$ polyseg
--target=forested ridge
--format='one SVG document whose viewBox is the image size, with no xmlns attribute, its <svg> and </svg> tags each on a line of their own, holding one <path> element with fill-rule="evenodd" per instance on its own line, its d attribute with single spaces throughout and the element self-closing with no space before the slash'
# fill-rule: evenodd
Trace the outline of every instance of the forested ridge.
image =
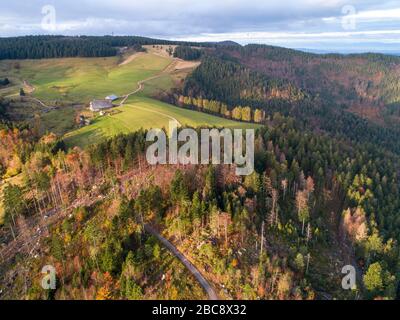
<svg viewBox="0 0 400 320">
<path fill-rule="evenodd" d="M 204 58 L 200 67 L 196 69 L 186 81 L 183 91 L 184 95 L 196 97 L 202 97 L 226 102 L 231 105 L 240 104 L 245 100 L 269 100 L 282 98 L 291 102 L 303 99 L 305 98 L 305 93 L 295 87 L 288 81 L 277 79 L 253 71 L 237 63 L 212 56 L 208 56 Z"/>
<path fill-rule="evenodd" d="M 336 54 L 320 55 L 282 48 L 263 45 L 248 45 L 243 47 L 239 46 L 220 46 L 213 49 L 204 49 L 207 54 L 203 55 L 203 63 L 186 81 L 181 95 L 191 98 L 213 100 L 228 104 L 228 108 L 232 109 L 237 106 L 249 106 L 255 109 L 263 105 L 267 108 L 287 108 L 287 105 L 295 105 L 311 104 L 324 107 L 328 106 L 341 111 L 346 110 L 372 122 L 396 129 L 400 123 L 400 118 L 397 113 L 393 111 L 400 100 L 400 57 L 377 54 L 337 55 Z"/>
<path fill-rule="evenodd" d="M 336 103 L 357 104 L 363 104 L 370 103 L 374 105 L 387 104 L 399 101 L 400 97 L 400 84 L 399 80 L 400 68 L 400 58 L 381 54 L 364 54 L 342 55 L 335 54 L 317 55 L 289 49 L 260 45 L 248 45 L 244 47 L 232 47 L 218 50 L 218 55 L 225 55 L 251 69 L 268 75 L 275 78 L 291 81 L 294 85 L 315 95 L 319 95 L 323 99 L 334 99 Z"/>
<path fill-rule="evenodd" d="M 74 57 L 100 57 L 115 56 L 118 52 L 118 48 L 125 47 L 133 47 L 139 45 L 151 45 L 156 44 L 160 45 L 165 44 L 182 44 L 184 42 L 161 40 L 135 36 L 79 36 L 74 37 L 62 36 L 27 36 L 21 37 L 0 38 L 0 59 L 36 59 L 51 58 Z M 183 44 L 188 46 L 192 45 L 203 46 L 211 46 L 211 44 L 204 43 L 200 44 L 187 42 Z"/>
<path fill-rule="evenodd" d="M 186 80 L 182 90 L 175 93 L 174 99 L 176 104 L 212 112 L 219 115 L 245 121 L 259 122 L 277 112 L 294 117 L 305 124 L 307 128 L 326 131 L 333 135 L 361 143 L 368 142 L 381 146 L 392 152 L 400 153 L 400 145 L 397 138 L 399 134 L 399 121 L 397 103 L 382 103 L 400 99 L 400 92 L 394 87 L 385 87 L 384 80 L 378 85 L 391 94 L 380 96 L 376 95 L 376 100 L 382 105 L 375 107 L 385 120 L 384 124 L 376 119 L 369 119 L 368 113 L 369 103 L 359 105 L 360 110 L 367 109 L 364 116 L 352 111 L 353 98 L 346 95 L 332 96 L 328 96 L 317 93 L 308 86 L 302 86 L 288 76 L 277 76 L 277 70 L 268 72 L 256 71 L 251 65 L 251 59 L 252 55 L 263 53 L 270 61 L 275 61 L 280 57 L 283 65 L 288 61 L 299 59 L 307 61 L 314 59 L 333 59 L 340 64 L 346 64 L 353 59 L 366 59 L 373 62 L 377 61 L 388 68 L 394 65 L 400 70 L 400 60 L 396 57 L 387 57 L 379 55 L 361 55 L 346 57 L 342 56 L 328 55 L 324 58 L 316 55 L 286 49 L 260 46 L 250 46 L 243 48 L 218 49 L 207 55 L 202 59 L 202 63 Z M 320 80 L 314 79 L 312 85 L 321 89 L 324 85 L 324 75 Z M 260 59 L 256 62 L 265 67 L 273 68 L 268 60 Z M 336 84 L 329 83 L 329 95 L 333 94 L 337 88 Z M 204 107 L 204 101 L 211 101 L 219 107 Z M 237 52 L 241 52 L 240 59 L 235 57 Z M 283 67 L 276 61 L 278 70 Z M 396 86 L 397 80 L 389 86 Z M 379 67 L 375 66 L 369 67 L 373 69 Z M 397 68 L 392 75 L 394 78 Z M 305 78 L 298 77 L 306 82 Z M 368 72 L 363 69 L 363 73 Z"/>
</svg>

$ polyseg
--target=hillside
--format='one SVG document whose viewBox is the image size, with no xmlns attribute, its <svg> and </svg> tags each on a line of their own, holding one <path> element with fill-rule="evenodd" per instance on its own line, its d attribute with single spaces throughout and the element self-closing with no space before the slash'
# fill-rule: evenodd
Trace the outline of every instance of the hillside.
<svg viewBox="0 0 400 320">
<path fill-rule="evenodd" d="M 108 116 L 96 118 L 91 125 L 76 130 L 66 134 L 64 141 L 68 147 L 77 146 L 84 147 L 99 141 L 105 138 L 109 138 L 121 134 L 125 134 L 136 131 L 140 129 L 163 128 L 168 128 L 170 121 L 176 121 L 181 125 L 195 127 L 203 126 L 231 128 L 253 128 L 257 126 L 255 125 L 237 122 L 198 112 L 189 110 L 185 110 L 162 102 L 144 97 L 136 97 L 128 100 L 125 106 L 115 108 Z"/>
<path fill-rule="evenodd" d="M 14 83 L 2 94 L 10 100 L 8 110 L 9 117 L 16 121 L 28 120 L 32 125 L 39 126 L 43 134 L 49 131 L 61 135 L 67 133 L 65 141 L 68 146 L 84 146 L 118 134 L 132 132 L 136 130 L 167 127 L 170 120 L 178 119 L 181 124 L 195 126 L 202 125 L 235 127 L 245 127 L 247 125 L 192 111 L 179 109 L 156 100 L 149 100 L 148 97 L 158 97 L 180 85 L 185 78 L 200 63 L 172 58 L 167 50 L 174 47 L 159 45 L 155 46 L 145 46 L 147 52 L 135 52 L 129 51 L 119 57 L 95 58 L 73 58 L 9 61 L 0 61 L 0 73 L 8 76 Z M 118 105 L 124 101 L 126 105 L 113 109 L 110 115 L 101 118 L 84 110 L 92 99 L 101 99 L 110 94 L 115 94 L 122 98 L 114 102 Z M 92 124 L 77 130 L 76 119 L 78 114 L 84 114 L 92 118 Z M 21 99 L 16 96 L 21 85 L 28 95 Z M 134 93 L 137 98 L 122 99 L 127 95 Z"/>
<path fill-rule="evenodd" d="M 206 98 L 217 99 L 237 105 L 248 101 L 269 102 L 273 100 L 281 100 L 291 102 L 307 98 L 312 100 L 314 104 L 331 105 L 343 108 L 359 116 L 383 125 L 398 124 L 399 119 L 398 114 L 400 99 L 400 61 L 398 57 L 375 54 L 345 55 L 318 55 L 289 49 L 259 45 L 248 45 L 244 47 L 232 46 L 223 46 L 216 49 L 206 49 L 209 55 L 199 72 L 188 79 L 185 92 L 190 95 L 202 95 Z M 220 85 L 207 87 L 211 83 L 220 83 Z M 221 70 L 218 74 L 209 70 Z"/>
<path fill-rule="evenodd" d="M 213 50 L 205 50 L 209 53 L 203 57 L 203 63 L 186 79 L 183 90 L 174 97 L 176 102 L 181 101 L 186 105 L 197 107 L 195 101 L 206 99 L 226 103 L 229 111 L 234 114 L 236 108 L 250 107 L 254 115 L 259 109 L 271 117 L 276 111 L 304 122 L 305 127 L 324 131 L 334 135 L 338 135 L 356 142 L 371 142 L 382 145 L 390 151 L 400 153 L 400 145 L 398 141 L 400 119 L 399 114 L 400 88 L 399 77 L 400 59 L 392 56 L 376 55 L 353 55 L 349 56 L 331 55 L 316 55 L 293 50 L 266 46 L 251 45 L 244 47 L 223 47 Z"/>
<path fill-rule="evenodd" d="M 67 48 L 62 57 L 43 59 L 12 59 L 0 61 L 0 79 L 9 79 L 10 83 L 0 89 L 0 299 L 112 300 L 193 299 L 219 298 L 229 300 L 396 299 L 399 283 L 400 197 L 399 58 L 380 55 L 318 55 L 269 46 L 250 45 L 245 47 L 229 42 L 200 46 L 129 37 L 39 38 L 12 38 L 10 47 L 26 41 L 33 47 L 52 40 L 55 47 L 66 41 L 83 41 L 96 49 L 140 43 L 140 51 L 129 47 L 122 53 L 105 57 L 68 57 Z M 254 172 L 248 176 L 235 175 L 235 165 L 150 165 L 146 160 L 146 133 L 151 128 L 166 128 L 172 119 L 183 128 L 255 128 Z M 40 285 L 43 265 L 55 266 L 57 285 L 55 290 L 44 290 Z M 113 107 L 100 113 L 89 110 L 89 102 L 112 94 L 118 95 Z M 357 273 L 355 290 L 343 290 L 342 267 L 351 264 Z M 48 53 L 40 52 L 37 58 Z"/>
<path fill-rule="evenodd" d="M 400 61 L 398 57 L 376 54 L 332 55 L 318 55 L 282 48 L 257 45 L 249 45 L 242 48 L 219 49 L 219 53 L 229 56 L 250 69 L 264 74 L 270 77 L 288 81 L 300 89 L 308 92 L 314 96 L 318 96 L 325 101 L 333 101 L 337 104 L 346 104 L 348 108 L 365 107 L 380 107 L 390 104 L 400 102 Z"/>
<path fill-rule="evenodd" d="M 8 298 L 44 299 L 47 294 L 37 284 L 42 264 L 49 261 L 57 266 L 61 285 L 51 295 L 57 299 L 100 299 L 195 298 L 200 296 L 190 277 L 174 271 L 176 267 L 162 263 L 166 258 L 158 243 L 141 228 L 142 223 L 153 225 L 182 252 L 202 273 L 223 299 L 347 299 L 383 297 L 395 298 L 398 253 L 397 248 L 399 221 L 397 214 L 399 206 L 397 169 L 398 160 L 376 150 L 366 150 L 364 146 L 349 146 L 339 141 L 299 129 L 293 120 L 277 116 L 270 125 L 257 132 L 256 173 L 244 178 L 236 176 L 231 166 L 148 166 L 143 158 L 145 131 L 114 138 L 83 151 L 76 149 L 64 152 L 45 144 L 32 152 L 21 174 L 36 187 L 12 186 L 5 193 L 5 209 L 15 208 L 19 218 L 15 227 L 9 218 L 6 224 L 18 232 L 15 242 L 6 228 L 2 230 L 6 245 L 1 252 L 7 263 L 0 265 L 1 283 L 8 288 L 4 294 Z M 341 266 L 355 263 L 364 276 L 373 274 L 375 266 L 379 266 L 382 286 L 376 286 L 365 277 L 360 277 L 357 291 L 346 292 L 341 289 Z M 27 282 L 28 292 L 20 284 Z M 161 272 L 167 276 L 163 282 Z M 22 269 L 30 272 L 20 273 Z"/>
<path fill-rule="evenodd" d="M 148 78 L 160 72 L 171 63 L 171 59 L 150 54 L 144 54 L 137 57 L 128 64 L 120 65 L 123 60 L 119 57 L 97 58 L 73 58 L 34 60 L 23 60 L 18 62 L 6 61 L 0 61 L 0 74 L 8 74 L 15 84 L 20 86 L 27 83 L 34 88 L 32 94 L 36 98 L 41 99 L 50 105 L 58 102 L 63 102 L 87 104 L 93 99 L 101 99 L 110 94 L 123 95 L 133 91 L 136 87 L 138 81 Z M 18 92 L 18 89 L 13 89 Z"/>
</svg>

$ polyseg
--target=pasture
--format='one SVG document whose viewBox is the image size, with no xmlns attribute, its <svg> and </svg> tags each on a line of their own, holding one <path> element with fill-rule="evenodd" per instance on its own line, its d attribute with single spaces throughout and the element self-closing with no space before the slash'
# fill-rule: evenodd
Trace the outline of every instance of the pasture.
<svg viewBox="0 0 400 320">
<path fill-rule="evenodd" d="M 235 128 L 247 128 L 255 125 L 236 122 L 211 115 L 186 109 L 176 107 L 151 98 L 159 93 L 169 90 L 182 84 L 187 74 L 197 66 L 198 62 L 188 62 L 169 57 L 164 47 L 148 48 L 148 53 L 128 53 L 122 57 L 92 58 L 74 58 L 8 61 L 0 61 L 0 77 L 9 77 L 15 86 L 8 89 L 7 94 L 17 94 L 20 87 L 24 87 L 31 95 L 49 105 L 63 105 L 56 110 L 41 115 L 43 132 L 53 132 L 64 137 L 68 147 L 78 146 L 83 147 L 109 137 L 134 131 L 139 129 L 162 128 L 167 128 L 170 120 L 176 119 L 179 123 L 193 127 L 201 126 Z M 76 109 L 68 105 L 73 103 L 87 105 L 92 99 L 101 99 L 110 94 L 121 96 L 131 93 L 137 89 L 140 81 L 145 81 L 141 91 L 130 97 L 123 106 L 114 108 L 109 114 L 95 117 L 90 125 L 75 130 L 75 117 L 82 112 L 81 108 Z"/>
<path fill-rule="evenodd" d="M 11 61 L 0 61 L 0 79 L 3 75 L 10 78 L 15 85 L 14 92 L 7 92 L 8 94 L 17 93 L 20 87 L 22 87 L 25 81 L 34 87 L 33 96 L 40 99 L 49 104 L 58 101 L 73 103 L 87 103 L 93 99 L 101 99 L 110 94 L 124 95 L 137 89 L 137 82 L 158 74 L 168 66 L 172 61 L 172 59 L 153 54 L 145 54 L 136 56 L 133 60 L 126 64 L 121 64 L 121 59 L 117 57 L 99 58 L 76 58 L 54 59 Z"/>
<path fill-rule="evenodd" d="M 257 125 L 238 122 L 195 111 L 180 108 L 149 98 L 141 96 L 136 96 L 129 99 L 126 105 L 122 107 L 115 108 L 111 114 L 97 117 L 92 124 L 69 133 L 65 137 L 65 141 L 68 147 L 78 146 L 82 148 L 106 138 L 121 134 L 132 132 L 142 128 L 144 129 L 159 128 L 168 128 L 169 121 L 176 119 L 180 124 L 194 127 L 203 126 L 231 128 L 253 128 Z"/>
</svg>

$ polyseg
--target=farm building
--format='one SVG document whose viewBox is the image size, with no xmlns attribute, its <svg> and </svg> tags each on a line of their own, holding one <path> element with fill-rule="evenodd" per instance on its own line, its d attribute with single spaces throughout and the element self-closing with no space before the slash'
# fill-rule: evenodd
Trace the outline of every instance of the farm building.
<svg viewBox="0 0 400 320">
<path fill-rule="evenodd" d="M 114 101 L 118 99 L 118 96 L 117 96 L 113 94 L 114 95 L 110 95 L 105 98 L 105 100 L 107 100 Z"/>
<path fill-rule="evenodd" d="M 97 112 L 106 109 L 112 108 L 113 106 L 111 100 L 94 100 L 90 102 L 90 110 L 94 112 Z"/>
</svg>

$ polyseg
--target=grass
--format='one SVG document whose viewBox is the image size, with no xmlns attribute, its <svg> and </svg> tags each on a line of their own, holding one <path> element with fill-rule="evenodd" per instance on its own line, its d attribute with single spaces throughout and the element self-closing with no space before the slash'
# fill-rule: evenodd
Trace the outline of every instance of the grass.
<svg viewBox="0 0 400 320">
<path fill-rule="evenodd" d="M 142 96 L 137 96 L 129 99 L 127 105 L 114 109 L 115 114 L 96 118 L 93 124 L 79 129 L 66 135 L 65 141 L 68 147 L 76 146 L 83 147 L 97 142 L 102 139 L 121 134 L 132 132 L 141 128 L 145 129 L 158 128 L 168 128 L 169 122 L 175 118 L 182 124 L 194 127 L 203 126 L 231 128 L 255 128 L 254 124 L 243 123 L 234 121 L 195 111 L 180 108 L 149 98 Z"/>
<path fill-rule="evenodd" d="M 151 80 L 147 81 L 143 89 L 138 95 L 145 96 L 149 97 L 158 95 L 159 94 L 168 91 L 169 89 L 174 87 L 175 83 L 173 77 L 169 74 L 163 74 L 161 76 Z"/>
<path fill-rule="evenodd" d="M 40 115 L 40 133 L 41 135 L 52 132 L 60 136 L 64 135 L 65 133 L 75 129 L 75 120 L 78 114 L 80 114 L 84 108 L 84 106 L 75 105 L 77 106 L 69 105 L 59 106 L 59 109 L 44 112 L 45 108 L 35 102 L 24 99 L 22 102 L 20 98 L 16 98 L 12 100 L 7 108 L 7 115 L 11 121 L 24 122 L 36 127 L 38 123 L 36 116 Z"/>
<path fill-rule="evenodd" d="M 125 65 L 119 66 L 120 60 L 118 57 L 97 58 L 71 58 L 59 59 L 27 60 L 19 61 L 17 68 L 15 62 L 5 61 L 0 62 L 0 77 L 7 76 L 15 83 L 21 85 L 25 79 L 36 88 L 33 96 L 48 102 L 58 101 L 78 103 L 87 103 L 94 98 L 101 99 L 110 94 L 124 95 L 134 90 L 137 86 L 137 82 L 150 77 L 160 72 L 170 64 L 172 59 L 151 54 L 145 54 L 138 57 L 131 62 Z"/>
<path fill-rule="evenodd" d="M 86 105 L 93 99 L 101 99 L 110 94 L 124 95 L 135 90 L 138 82 L 158 74 L 162 71 L 171 63 L 173 59 L 153 54 L 144 54 L 137 57 L 128 64 L 120 65 L 121 59 L 117 57 L 99 58 L 76 58 L 54 59 L 9 61 L 0 61 L 0 78 L 7 77 L 12 81 L 13 85 L 0 91 L 0 96 L 8 96 L 17 95 L 16 102 L 10 110 L 10 113 L 15 120 L 32 122 L 34 114 L 41 114 L 41 133 L 53 132 L 61 136 L 70 131 L 75 129 L 75 118 L 81 111 L 70 104 Z M 28 110 L 26 106 L 31 104 L 18 102 L 18 91 L 23 86 L 25 80 L 35 88 L 33 96 L 40 99 L 49 105 L 64 105 L 57 110 L 46 113 L 41 112 L 42 107 L 35 103 Z M 174 85 L 165 74 L 161 87 L 157 83 L 157 79 L 152 80 L 152 84 L 149 84 L 146 94 L 151 95 L 157 92 L 166 90 Z"/>
<path fill-rule="evenodd" d="M 76 107 L 70 106 L 66 106 L 55 110 L 51 111 L 42 115 L 41 118 L 41 134 L 45 134 L 51 132 L 61 136 L 67 132 L 75 129 L 75 120 L 76 114 L 78 110 Z"/>
<path fill-rule="evenodd" d="M 36 89 L 32 95 L 50 104 L 57 102 L 65 105 L 74 103 L 85 104 L 94 99 L 101 99 L 110 94 L 125 95 L 137 89 L 138 82 L 155 76 L 160 75 L 146 82 L 143 90 L 130 98 L 125 106 L 114 109 L 111 115 L 95 118 L 91 125 L 72 131 L 74 127 L 74 120 L 77 111 L 71 106 L 65 106 L 41 116 L 43 131 L 53 132 L 61 135 L 70 130 L 65 136 L 65 141 L 68 147 L 78 146 L 83 147 L 101 140 L 121 133 L 125 134 L 139 129 L 162 128 L 168 128 L 169 121 L 176 119 L 182 124 L 194 127 L 203 126 L 231 128 L 243 128 L 254 127 L 254 125 L 237 122 L 190 110 L 180 108 L 149 98 L 177 86 L 182 83 L 189 70 L 174 71 L 167 67 L 173 62 L 172 58 L 156 54 L 150 53 L 139 55 L 129 63 L 122 65 L 120 57 L 94 58 L 74 58 L 12 61 L 0 61 L 0 78 L 6 76 L 20 86 L 25 80 Z M 14 88 L 19 91 L 18 85 Z"/>
</svg>

